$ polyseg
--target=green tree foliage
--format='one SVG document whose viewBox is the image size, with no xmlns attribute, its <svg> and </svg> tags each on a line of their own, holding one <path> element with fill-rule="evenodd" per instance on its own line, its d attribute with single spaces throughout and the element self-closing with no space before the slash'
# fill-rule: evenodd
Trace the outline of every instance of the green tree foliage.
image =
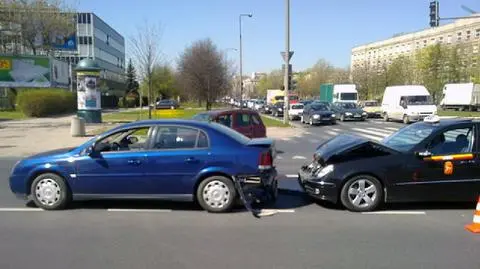
<svg viewBox="0 0 480 269">
<path fill-rule="evenodd" d="M 152 80 L 153 86 L 153 94 L 155 99 L 164 99 L 173 98 L 178 95 L 178 91 L 176 87 L 174 70 L 168 65 L 159 65 L 154 67 L 153 72 Z"/>
<path fill-rule="evenodd" d="M 261 96 L 266 96 L 268 88 L 269 89 L 280 89 L 283 85 L 283 75 L 281 70 L 274 70 L 262 78 L 261 78 L 257 84 L 256 89 L 256 95 Z"/>
<path fill-rule="evenodd" d="M 126 73 L 127 78 L 126 83 L 127 85 L 126 90 L 126 94 L 127 94 L 132 91 L 137 91 L 139 87 L 139 84 L 137 80 L 136 70 L 132 63 L 131 59 L 130 58 L 127 68 L 127 75 Z"/>
</svg>

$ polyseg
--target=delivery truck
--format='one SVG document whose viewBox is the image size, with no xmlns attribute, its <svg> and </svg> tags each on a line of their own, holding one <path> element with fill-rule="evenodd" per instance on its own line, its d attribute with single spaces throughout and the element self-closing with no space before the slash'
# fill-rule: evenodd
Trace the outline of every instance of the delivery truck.
<svg viewBox="0 0 480 269">
<path fill-rule="evenodd" d="M 357 103 L 358 99 L 358 93 L 356 89 L 356 85 L 352 84 L 320 84 L 320 101 L 329 102 L 333 103 L 334 102 L 346 102 Z"/>
<path fill-rule="evenodd" d="M 465 110 L 474 111 L 480 108 L 480 84 L 468 83 L 459 83 L 457 84 L 446 84 L 443 89 L 443 97 L 440 103 L 440 105 L 444 110 L 449 109 L 459 110 L 461 111 Z"/>
</svg>

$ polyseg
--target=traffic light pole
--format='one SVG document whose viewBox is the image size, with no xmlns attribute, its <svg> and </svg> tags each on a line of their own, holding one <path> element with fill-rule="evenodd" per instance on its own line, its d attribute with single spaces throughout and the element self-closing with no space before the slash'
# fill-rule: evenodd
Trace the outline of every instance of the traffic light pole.
<svg viewBox="0 0 480 269">
<path fill-rule="evenodd" d="M 286 23 L 285 27 L 286 27 L 285 31 L 286 36 L 285 43 L 285 54 L 284 58 L 285 62 L 284 79 L 284 105 L 285 103 L 284 111 L 283 116 L 284 114 L 283 121 L 287 125 L 289 120 L 288 118 L 289 102 L 289 74 L 290 70 L 289 66 L 290 54 L 290 0 L 285 0 L 285 23 Z"/>
</svg>

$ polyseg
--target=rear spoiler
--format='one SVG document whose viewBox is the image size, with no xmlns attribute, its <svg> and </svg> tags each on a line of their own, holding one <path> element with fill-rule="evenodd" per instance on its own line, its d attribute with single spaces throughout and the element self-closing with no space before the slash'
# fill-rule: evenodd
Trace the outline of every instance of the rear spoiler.
<svg viewBox="0 0 480 269">
<path fill-rule="evenodd" d="M 275 159 L 277 154 L 276 148 L 276 144 L 274 139 L 268 138 L 253 138 L 255 139 L 251 139 L 246 145 L 246 146 L 251 147 L 258 147 L 262 148 L 269 149 L 271 150 L 272 158 Z"/>
</svg>

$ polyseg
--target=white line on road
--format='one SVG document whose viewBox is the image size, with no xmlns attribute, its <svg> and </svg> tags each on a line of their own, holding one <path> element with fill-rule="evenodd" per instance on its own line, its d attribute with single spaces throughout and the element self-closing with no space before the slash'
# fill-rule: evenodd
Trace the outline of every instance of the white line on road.
<svg viewBox="0 0 480 269">
<path fill-rule="evenodd" d="M 352 128 L 351 130 L 358 132 L 365 133 L 377 136 L 386 136 L 386 134 L 382 133 L 381 130 L 370 130 L 358 128 Z"/>
<path fill-rule="evenodd" d="M 110 208 L 112 209 L 107 209 L 107 211 L 112 212 L 130 212 L 147 213 L 165 213 L 172 212 L 172 210 L 170 209 L 122 209 Z"/>
<path fill-rule="evenodd" d="M 284 175 L 288 178 L 296 178 L 299 176 L 295 174 L 286 174 L 288 175 Z"/>
<path fill-rule="evenodd" d="M 280 160 L 283 159 L 283 158 L 284 157 L 280 156 L 275 157 Z"/>
<path fill-rule="evenodd" d="M 426 215 L 426 212 L 422 211 L 378 211 L 376 212 L 362 212 L 362 214 L 369 215 Z"/>
<path fill-rule="evenodd" d="M 302 156 L 293 156 L 292 159 L 306 159 L 306 157 Z"/>
<path fill-rule="evenodd" d="M 394 131 L 398 131 L 399 128 L 389 127 L 385 127 L 385 129 Z"/>
<path fill-rule="evenodd" d="M 43 209 L 39 208 L 0 208 L 0 212 L 35 212 L 44 211 Z"/>
<path fill-rule="evenodd" d="M 282 138 L 279 140 L 286 141 L 290 141 L 290 138 Z"/>
<path fill-rule="evenodd" d="M 374 128 L 366 128 L 366 129 L 380 133 L 388 136 L 389 135 L 393 133 L 393 131 L 389 130 Z"/>
<path fill-rule="evenodd" d="M 330 135 L 334 136 L 338 135 L 338 133 L 333 131 L 327 130 L 325 132 Z"/>
</svg>

